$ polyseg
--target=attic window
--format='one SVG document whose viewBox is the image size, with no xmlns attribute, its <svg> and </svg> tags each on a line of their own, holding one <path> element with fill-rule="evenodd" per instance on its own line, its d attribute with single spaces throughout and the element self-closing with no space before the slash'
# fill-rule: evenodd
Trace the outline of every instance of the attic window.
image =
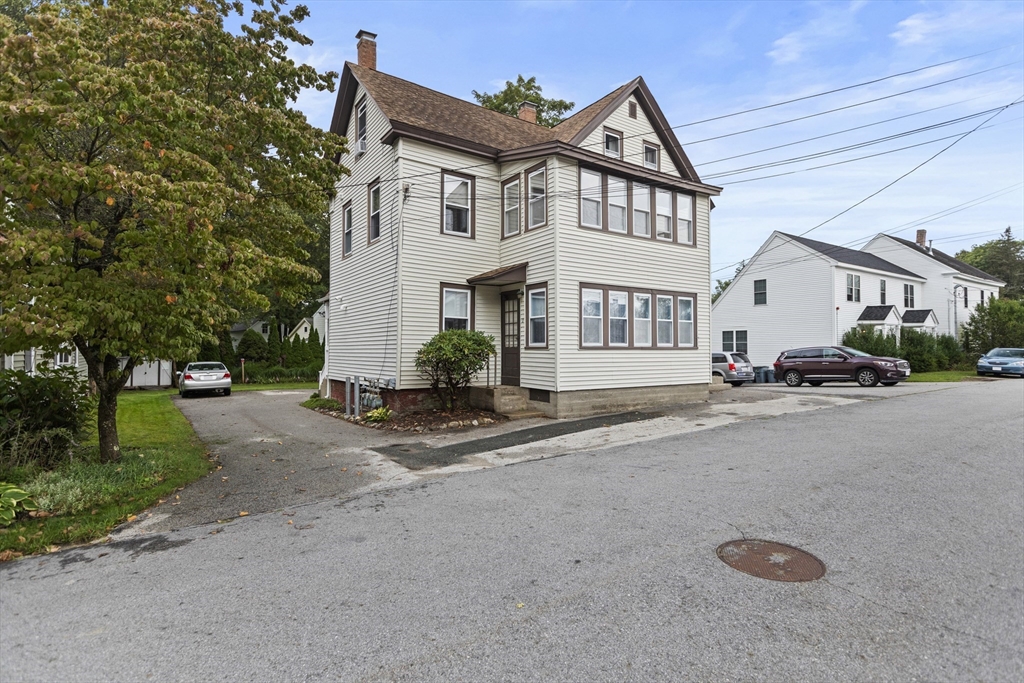
<svg viewBox="0 0 1024 683">
<path fill-rule="evenodd" d="M 605 129 L 604 136 L 605 141 L 604 146 L 606 156 L 617 158 L 621 158 L 622 133 L 609 129 Z"/>
<path fill-rule="evenodd" d="M 644 166 L 650 169 L 659 170 L 659 159 L 660 147 L 644 142 Z"/>
<path fill-rule="evenodd" d="M 628 104 L 628 114 L 630 118 L 637 119 L 637 106 L 635 102 L 631 101 Z"/>
<path fill-rule="evenodd" d="M 366 150 L 367 123 L 366 125 L 367 106 L 365 100 L 358 106 L 356 133 L 356 146 L 355 150 L 358 155 Z"/>
</svg>

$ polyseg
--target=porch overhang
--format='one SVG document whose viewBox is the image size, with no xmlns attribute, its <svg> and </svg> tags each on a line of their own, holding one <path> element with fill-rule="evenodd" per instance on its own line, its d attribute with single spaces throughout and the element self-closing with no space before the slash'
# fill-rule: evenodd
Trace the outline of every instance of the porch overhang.
<svg viewBox="0 0 1024 683">
<path fill-rule="evenodd" d="M 488 271 L 467 279 L 467 284 L 471 285 L 504 286 L 526 281 L 528 261 L 517 264 L 503 267 Z"/>
</svg>

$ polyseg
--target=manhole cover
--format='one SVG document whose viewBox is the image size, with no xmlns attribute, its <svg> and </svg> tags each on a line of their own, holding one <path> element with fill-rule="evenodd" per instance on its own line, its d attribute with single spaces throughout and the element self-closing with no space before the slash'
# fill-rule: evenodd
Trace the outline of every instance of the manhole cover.
<svg viewBox="0 0 1024 683">
<path fill-rule="evenodd" d="M 716 551 L 719 558 L 734 569 L 759 578 L 788 582 L 812 581 L 824 577 L 826 570 L 825 565 L 816 557 L 795 547 L 775 542 L 760 540 L 738 540 L 728 542 L 719 546 Z"/>
</svg>

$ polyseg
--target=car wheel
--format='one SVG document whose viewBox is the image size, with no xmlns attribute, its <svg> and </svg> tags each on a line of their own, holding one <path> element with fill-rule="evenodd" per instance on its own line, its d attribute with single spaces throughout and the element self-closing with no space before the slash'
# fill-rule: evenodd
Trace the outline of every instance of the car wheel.
<svg viewBox="0 0 1024 683">
<path fill-rule="evenodd" d="M 807 383 L 814 387 L 822 386 L 823 382 L 824 381 L 810 381 Z"/>
<path fill-rule="evenodd" d="M 986 374 L 986 373 L 979 371 L 977 373 L 978 376 L 985 376 Z"/>
<path fill-rule="evenodd" d="M 742 381 L 730 381 L 732 382 L 728 382 L 734 387 L 739 387 L 743 385 L 745 383 Z"/>
<path fill-rule="evenodd" d="M 187 391 L 181 390 L 179 392 L 179 396 L 182 398 L 187 398 L 189 394 L 188 393 Z"/>
<path fill-rule="evenodd" d="M 801 374 L 795 370 L 790 370 L 785 373 L 784 378 L 786 385 L 792 387 L 799 387 L 803 382 Z"/>
<path fill-rule="evenodd" d="M 226 397 L 231 395 L 231 390 L 232 389 L 228 388 L 223 391 L 224 396 L 226 396 Z"/>
<path fill-rule="evenodd" d="M 856 372 L 856 380 L 859 385 L 863 387 L 872 387 L 878 384 L 879 380 L 877 372 L 870 368 L 862 368 Z"/>
<path fill-rule="evenodd" d="M 895 382 L 889 381 L 891 382 L 881 382 L 881 385 L 889 387 L 890 386 L 894 386 L 899 382 Z"/>
</svg>

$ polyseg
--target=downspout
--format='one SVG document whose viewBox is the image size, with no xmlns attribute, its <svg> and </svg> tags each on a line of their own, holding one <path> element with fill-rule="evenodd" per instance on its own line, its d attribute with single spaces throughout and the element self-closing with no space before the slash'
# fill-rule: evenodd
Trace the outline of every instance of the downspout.
<svg viewBox="0 0 1024 683">
<path fill-rule="evenodd" d="M 403 224 L 404 216 L 404 207 L 408 197 L 405 187 L 409 184 L 399 180 L 396 189 L 399 194 L 399 213 L 396 227 L 397 233 L 397 251 L 395 259 L 396 297 L 396 327 L 395 368 L 394 373 L 396 392 L 402 387 L 401 371 L 402 367 L 402 358 L 404 349 L 402 340 L 403 300 L 402 257 L 404 238 Z M 403 138 L 399 137 L 394 147 L 396 175 L 399 179 L 403 178 Z"/>
<path fill-rule="evenodd" d="M 836 291 L 837 285 L 835 275 L 835 264 L 830 265 L 831 291 L 831 301 L 833 313 L 832 319 L 833 333 L 833 344 L 837 345 L 841 342 L 838 337 L 838 315 L 839 309 L 836 305 Z"/>
<path fill-rule="evenodd" d="M 560 391 L 560 372 L 561 368 L 560 359 L 560 337 L 557 332 L 560 328 L 560 305 L 563 294 L 560 284 L 560 274 L 562 267 L 559 255 L 560 234 L 562 229 L 561 212 L 557 202 L 561 201 L 560 186 L 560 179 L 562 174 L 561 161 L 556 155 L 551 161 L 555 171 L 553 175 L 554 182 L 552 196 L 558 198 L 554 206 L 555 212 L 553 238 L 553 247 L 554 269 L 552 290 L 554 294 L 554 305 L 552 309 L 552 319 L 549 323 L 549 336 L 552 330 L 555 330 L 554 349 L 555 358 L 554 381 L 554 387 L 556 394 Z"/>
</svg>

